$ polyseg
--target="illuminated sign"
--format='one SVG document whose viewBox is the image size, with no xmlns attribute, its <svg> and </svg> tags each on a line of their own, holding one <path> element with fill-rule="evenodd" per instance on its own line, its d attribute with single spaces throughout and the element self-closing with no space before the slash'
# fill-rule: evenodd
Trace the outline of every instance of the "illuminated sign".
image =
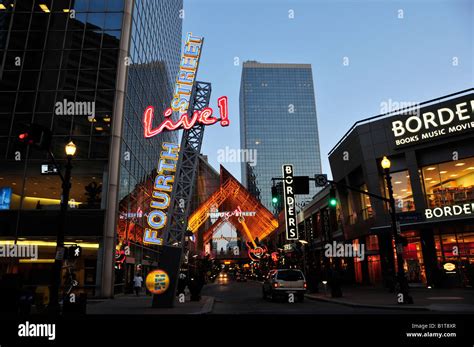
<svg viewBox="0 0 474 347">
<path fill-rule="evenodd" d="M 279 253 L 277 252 L 272 252 L 271 255 L 272 261 L 276 263 L 277 261 L 278 263 L 279 257 Z"/>
<path fill-rule="evenodd" d="M 154 117 L 154 106 L 148 106 L 145 111 L 143 116 L 144 136 L 146 138 L 150 138 L 155 136 L 166 130 L 170 131 L 177 130 L 181 128 L 188 130 L 190 129 L 198 123 L 204 125 L 211 125 L 220 121 L 222 127 L 228 126 L 230 122 L 228 119 L 228 101 L 226 96 L 222 97 L 218 98 L 218 105 L 221 118 L 219 119 L 212 117 L 213 113 L 212 108 L 207 107 L 200 111 L 195 111 L 190 119 L 187 113 L 181 114 L 178 120 L 175 122 L 170 117 L 173 113 L 171 108 L 165 109 L 164 114 L 165 120 L 157 128 L 153 129 L 151 128 Z"/>
<path fill-rule="evenodd" d="M 208 215 L 212 218 L 217 218 L 222 217 L 226 220 L 233 216 L 240 217 L 251 216 L 255 216 L 257 212 L 253 211 L 242 211 L 240 206 L 239 206 L 233 211 L 226 211 L 222 212 L 216 211 L 209 212 Z"/>
<path fill-rule="evenodd" d="M 248 253 L 249 257 L 254 261 L 260 261 L 264 256 L 267 252 L 267 250 L 266 246 L 256 246 L 258 247 L 248 249 Z"/>
<path fill-rule="evenodd" d="M 200 111 L 194 111 L 191 117 L 188 114 L 189 107 L 191 102 L 192 90 L 196 77 L 204 38 L 195 36 L 188 32 L 181 60 L 179 71 L 177 77 L 172 101 L 170 107 L 165 110 L 163 114 L 165 120 L 156 128 L 152 130 L 152 124 L 154 117 L 154 106 L 148 106 L 145 110 L 143 116 L 144 138 L 151 138 L 164 131 L 173 131 L 179 129 L 189 130 L 197 123 L 203 125 L 211 125 L 220 121 L 221 126 L 225 127 L 230 125 L 228 109 L 228 100 L 226 96 L 219 97 L 217 101 L 220 114 L 220 119 L 213 117 L 213 108 L 207 107 Z M 171 119 L 173 111 L 178 113 L 179 117 L 176 122 Z"/>
<path fill-rule="evenodd" d="M 157 169 L 157 174 L 154 183 L 150 206 L 152 210 L 148 214 L 147 223 L 149 227 L 145 229 L 143 237 L 143 243 L 148 244 L 163 245 L 163 239 L 158 237 L 158 231 L 165 227 L 167 223 L 167 210 L 170 204 L 171 199 L 170 195 L 172 191 L 174 179 L 179 153 L 179 145 L 177 144 L 164 142 L 162 145 L 163 151 L 161 151 L 160 158 Z"/>
<path fill-rule="evenodd" d="M 8 187 L 3 187 L 1 188 L 0 189 L 0 210 L 6 210 L 10 209 L 11 198 L 12 194 L 12 188 Z"/>
<path fill-rule="evenodd" d="M 203 37 L 192 36 L 192 33 L 188 33 L 187 36 L 177 78 L 172 102 L 171 103 L 171 107 L 173 111 L 177 111 L 182 114 L 188 111 L 192 89 L 196 76 L 199 64 L 203 41 Z"/>
<path fill-rule="evenodd" d="M 425 209 L 425 215 L 426 219 L 439 218 L 463 216 L 473 215 L 474 211 L 474 203 L 466 203 L 468 204 L 447 206 L 432 208 Z"/>
<path fill-rule="evenodd" d="M 448 262 L 443 265 L 444 270 L 448 272 L 452 272 L 456 269 L 456 265 L 452 263 L 450 263 Z"/>
<path fill-rule="evenodd" d="M 146 280 L 146 286 L 149 291 L 153 294 L 161 294 L 165 293 L 169 286 L 170 282 L 170 280 L 168 274 L 164 271 L 160 269 L 151 272 L 147 275 Z"/>
<path fill-rule="evenodd" d="M 295 201 L 294 192 L 294 183 L 293 166 L 290 164 L 286 164 L 282 166 L 283 178 L 284 207 L 285 211 L 286 229 L 286 240 L 298 240 L 298 233 L 296 221 Z"/>
<path fill-rule="evenodd" d="M 428 141 L 434 139 L 468 131 L 474 130 L 474 118 L 472 115 L 474 111 L 474 99 L 471 98 L 465 101 L 452 104 L 425 112 L 420 115 L 414 115 L 400 119 L 395 120 L 391 122 L 391 128 L 394 138 L 395 144 L 397 147 L 409 144 L 415 144 Z"/>
</svg>

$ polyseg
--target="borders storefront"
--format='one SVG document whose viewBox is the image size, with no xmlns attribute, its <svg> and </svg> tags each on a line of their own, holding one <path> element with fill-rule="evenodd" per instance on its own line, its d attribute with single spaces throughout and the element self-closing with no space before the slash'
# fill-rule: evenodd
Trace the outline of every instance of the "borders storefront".
<svg viewBox="0 0 474 347">
<path fill-rule="evenodd" d="M 472 139 L 474 132 L 474 97 L 473 89 L 422 103 L 418 106 L 357 122 L 330 152 L 329 158 L 334 180 L 379 195 L 389 197 L 380 162 L 384 155 L 392 162 L 390 170 L 396 204 L 397 217 L 402 235 L 406 241 L 404 248 L 404 264 L 409 282 L 432 286 L 472 286 L 474 262 L 474 148 Z M 342 208 L 345 242 L 371 244 L 371 250 L 377 249 L 378 263 L 369 265 L 375 272 L 379 271 L 383 276 L 366 276 L 362 273 L 355 276 L 357 282 L 368 282 L 374 284 L 387 283 L 395 272 L 396 264 L 389 214 L 386 206 L 379 200 L 345 190 L 337 189 Z"/>
</svg>

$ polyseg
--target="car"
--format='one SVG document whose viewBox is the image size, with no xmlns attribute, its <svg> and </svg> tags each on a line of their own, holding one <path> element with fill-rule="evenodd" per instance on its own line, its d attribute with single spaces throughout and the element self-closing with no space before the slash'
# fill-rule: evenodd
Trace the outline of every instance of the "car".
<svg viewBox="0 0 474 347">
<path fill-rule="evenodd" d="M 247 280 L 246 276 L 242 273 L 238 273 L 236 277 L 237 282 L 246 282 Z"/>
<path fill-rule="evenodd" d="M 286 297 L 290 294 L 294 294 L 299 302 L 303 302 L 307 287 L 306 280 L 301 270 L 293 269 L 279 269 L 275 270 L 271 270 L 265 278 L 262 287 L 262 294 L 264 299 L 270 298 L 273 301 L 278 298 Z"/>
</svg>

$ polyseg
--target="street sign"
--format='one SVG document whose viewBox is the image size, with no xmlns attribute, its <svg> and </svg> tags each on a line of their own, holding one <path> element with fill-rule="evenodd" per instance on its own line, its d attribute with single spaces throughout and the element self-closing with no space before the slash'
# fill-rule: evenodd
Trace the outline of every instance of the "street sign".
<svg viewBox="0 0 474 347">
<path fill-rule="evenodd" d="M 316 187 L 322 187 L 326 186 L 328 182 L 326 174 L 316 174 L 315 177 L 315 183 Z"/>
<path fill-rule="evenodd" d="M 302 194 L 304 195 L 309 194 L 309 177 L 307 176 L 294 176 L 294 193 L 297 194 Z"/>
<path fill-rule="evenodd" d="M 58 175 L 59 173 L 58 169 L 55 165 L 45 163 L 47 164 L 41 164 L 41 174 L 44 175 Z"/>
<path fill-rule="evenodd" d="M 298 233 L 296 219 L 295 201 L 294 192 L 294 185 L 293 166 L 290 164 L 282 165 L 283 179 L 283 184 L 284 206 L 285 211 L 286 231 L 286 240 L 298 240 Z"/>
</svg>

